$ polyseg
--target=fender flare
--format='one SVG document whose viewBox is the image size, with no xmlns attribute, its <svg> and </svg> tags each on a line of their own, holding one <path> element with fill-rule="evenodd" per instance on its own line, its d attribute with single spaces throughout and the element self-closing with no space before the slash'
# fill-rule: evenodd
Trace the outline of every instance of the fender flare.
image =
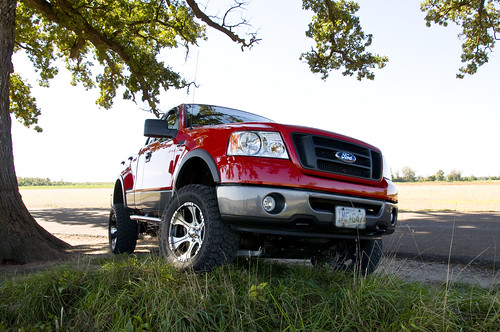
<svg viewBox="0 0 500 332">
<path fill-rule="evenodd" d="M 118 182 L 121 188 L 121 195 L 122 201 L 125 207 L 127 207 L 126 193 L 125 193 L 123 177 L 121 176 L 119 176 L 116 180 L 113 189 L 113 191 L 111 199 L 111 206 L 115 204 L 116 201 L 117 189 Z"/>
<path fill-rule="evenodd" d="M 203 160 L 208 167 L 214 181 L 215 182 L 220 182 L 220 175 L 216 164 L 210 153 L 203 149 L 196 149 L 187 153 L 182 160 L 174 172 L 173 176 L 174 180 L 173 183 L 174 185 L 172 189 L 176 191 L 178 179 L 182 175 L 185 166 L 188 162 L 194 158 L 199 158 Z"/>
</svg>

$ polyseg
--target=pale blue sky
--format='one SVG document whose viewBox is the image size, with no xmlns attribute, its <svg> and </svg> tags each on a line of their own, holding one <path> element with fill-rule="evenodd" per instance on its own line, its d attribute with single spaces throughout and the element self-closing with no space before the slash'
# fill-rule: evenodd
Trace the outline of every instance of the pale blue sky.
<svg viewBox="0 0 500 332">
<path fill-rule="evenodd" d="M 498 77 L 500 73 L 500 54 L 491 55 L 489 63 L 479 69 L 478 74 L 461 80 L 454 78 L 460 65 L 460 42 L 457 38 L 457 27 L 425 27 L 424 14 L 419 11 L 419 1 L 379 0 L 361 1 L 360 19 L 365 31 L 375 36 L 371 51 L 389 56 L 388 67 L 376 71 L 376 80 L 359 82 L 353 77 L 343 77 L 340 72 L 333 72 L 325 83 L 298 59 L 300 54 L 310 48 L 311 42 L 304 35 L 311 13 L 301 10 L 301 1 L 280 0 L 264 1 L 254 0 L 248 9 L 247 15 L 263 40 L 251 50 L 243 52 L 225 36 L 215 31 L 208 31 L 209 42 L 200 42 L 200 49 L 193 48 L 186 63 L 182 50 L 162 54 L 163 59 L 190 79 L 196 78 L 200 87 L 188 95 L 183 91 L 169 91 L 162 94 L 161 108 L 165 110 L 184 102 L 207 103 L 237 108 L 266 116 L 279 122 L 317 127 L 355 137 L 379 147 L 387 157 L 394 172 L 408 165 L 420 175 L 431 175 L 441 168 L 447 173 L 453 169 L 459 169 L 466 175 L 500 175 L 500 157 L 497 146 L 500 141 L 500 117 Z M 120 170 L 120 162 L 137 151 L 145 141 L 142 135 L 144 119 L 153 115 L 139 109 L 144 106 L 117 99 L 112 110 L 102 110 L 95 105 L 96 91 L 86 92 L 81 88 L 69 86 L 70 77 L 65 72 L 52 83 L 51 89 L 36 88 L 35 93 L 42 112 L 39 123 L 45 131 L 40 135 L 13 121 L 13 132 L 15 163 L 18 176 L 48 177 L 53 180 L 80 181 L 114 181 Z M 16 56 L 15 69 L 23 74 L 28 72 L 26 61 Z"/>
</svg>

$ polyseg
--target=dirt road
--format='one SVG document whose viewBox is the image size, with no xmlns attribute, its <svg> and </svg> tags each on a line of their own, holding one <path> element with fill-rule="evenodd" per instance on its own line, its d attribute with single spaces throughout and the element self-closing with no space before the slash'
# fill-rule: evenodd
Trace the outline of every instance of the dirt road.
<svg viewBox="0 0 500 332">
<path fill-rule="evenodd" d="M 401 213 L 397 232 L 391 236 L 384 237 L 384 250 L 387 256 L 392 256 L 398 258 L 408 258 L 413 260 L 434 261 L 445 263 L 449 260 L 453 263 L 479 265 L 487 267 L 495 266 L 500 268 L 500 213 L 478 213 L 430 212 L 410 213 Z M 31 209 L 32 214 L 42 227 L 55 234 L 78 235 L 107 237 L 107 219 L 109 215 L 109 209 L 58 208 L 60 209 Z"/>
<path fill-rule="evenodd" d="M 393 235 L 384 238 L 385 251 L 388 255 L 393 254 L 397 257 L 417 260 L 459 263 L 464 264 L 469 264 L 500 268 L 500 212 L 471 212 L 467 213 L 453 212 L 404 212 L 399 214 L 399 222 L 397 230 Z"/>
<path fill-rule="evenodd" d="M 478 283 L 486 287 L 500 282 L 500 212 L 477 212 L 473 213 L 443 212 L 404 212 L 400 214 L 398 229 L 395 234 L 384 238 L 384 250 L 386 258 L 379 271 L 398 274 L 413 280 L 432 282 L 440 282 L 446 279 Z M 27 190 L 22 192 L 23 198 L 35 219 L 46 229 L 86 253 L 99 254 L 108 254 L 107 243 L 107 220 L 109 213 L 109 197 L 110 189 L 60 189 L 56 190 Z M 139 250 L 156 250 L 157 245 L 154 239 L 140 240 Z"/>
<path fill-rule="evenodd" d="M 406 213 L 397 232 L 393 235 L 384 238 L 385 259 L 379 268 L 379 273 L 395 273 L 406 279 L 427 282 L 442 282 L 446 279 L 471 283 L 477 283 L 485 287 L 500 283 L 499 265 L 500 249 L 498 244 L 500 219 L 500 213 L 474 214 L 470 220 L 466 215 L 458 215 L 451 213 Z M 43 227 L 65 241 L 73 245 L 79 252 L 95 255 L 109 255 L 107 239 L 107 221 L 109 209 L 94 209 L 68 208 L 66 209 L 45 209 L 31 210 L 32 214 Z M 137 251 L 158 252 L 157 240 L 152 238 L 139 239 Z"/>
</svg>

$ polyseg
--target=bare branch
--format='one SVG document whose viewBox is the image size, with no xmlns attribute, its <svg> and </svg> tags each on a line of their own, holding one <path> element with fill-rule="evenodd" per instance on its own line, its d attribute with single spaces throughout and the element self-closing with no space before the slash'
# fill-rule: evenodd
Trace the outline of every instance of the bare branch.
<svg viewBox="0 0 500 332">
<path fill-rule="evenodd" d="M 200 19 L 204 22 L 209 26 L 227 35 L 233 41 L 241 45 L 242 50 L 246 47 L 251 47 L 255 43 L 257 43 L 261 40 L 256 38 L 256 33 L 250 33 L 251 39 L 248 41 L 242 38 L 231 30 L 232 28 L 237 27 L 243 25 L 248 25 L 248 22 L 244 20 L 241 22 L 233 26 L 226 25 L 226 19 L 228 14 L 233 10 L 239 8 L 243 6 L 243 2 L 238 2 L 237 5 L 233 6 L 227 10 L 224 16 L 221 24 L 217 23 L 213 20 L 201 10 L 195 0 L 186 0 L 187 3 L 193 11 L 196 17 Z"/>
</svg>

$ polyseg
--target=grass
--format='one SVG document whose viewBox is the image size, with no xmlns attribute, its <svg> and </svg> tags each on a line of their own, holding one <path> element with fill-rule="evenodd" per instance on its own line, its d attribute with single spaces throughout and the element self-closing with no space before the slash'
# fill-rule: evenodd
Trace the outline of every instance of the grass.
<svg viewBox="0 0 500 332">
<path fill-rule="evenodd" d="M 62 265 L 32 274 L 5 280 L 0 284 L 0 330 L 15 331 L 248 331 L 395 331 L 491 331 L 499 329 L 500 313 L 500 288 L 485 289 L 468 285 L 454 284 L 429 286 L 418 283 L 404 282 L 394 276 L 371 275 L 365 278 L 354 274 L 296 265 L 286 265 L 258 260 L 239 259 L 235 264 L 221 267 L 211 273 L 197 274 L 174 270 L 158 256 L 120 256 L 109 259 L 86 261 Z"/>
</svg>

